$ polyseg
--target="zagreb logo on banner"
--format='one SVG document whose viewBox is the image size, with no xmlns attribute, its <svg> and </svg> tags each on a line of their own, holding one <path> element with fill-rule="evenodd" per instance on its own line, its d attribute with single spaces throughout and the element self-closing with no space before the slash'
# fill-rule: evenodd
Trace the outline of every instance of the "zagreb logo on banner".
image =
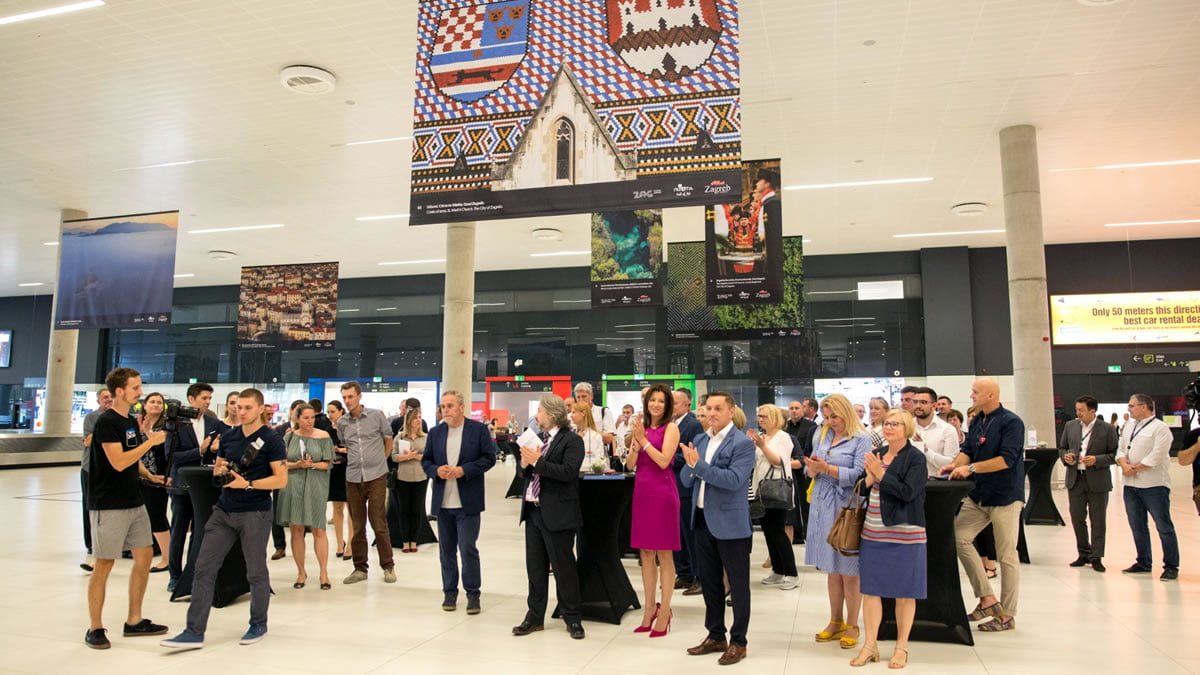
<svg viewBox="0 0 1200 675">
<path fill-rule="evenodd" d="M 464 102 L 474 102 L 501 88 L 513 75 L 526 55 L 530 7 L 530 0 L 511 0 L 504 2 L 486 3 L 446 10 L 441 13 L 432 55 L 429 60 L 430 71 L 439 90 L 453 99 Z"/>
<path fill-rule="evenodd" d="M 721 34 L 721 25 L 715 0 L 606 0 L 608 17 L 608 41 L 618 55 L 630 66 L 641 73 L 657 79 L 673 82 L 692 74 L 708 61 L 718 44 Z"/>
</svg>

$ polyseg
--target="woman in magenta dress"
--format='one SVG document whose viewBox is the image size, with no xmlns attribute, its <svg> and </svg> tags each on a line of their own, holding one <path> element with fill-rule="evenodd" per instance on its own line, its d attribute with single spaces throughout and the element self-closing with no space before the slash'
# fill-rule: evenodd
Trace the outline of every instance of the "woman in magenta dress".
<svg viewBox="0 0 1200 675">
<path fill-rule="evenodd" d="M 659 637 L 668 633 L 671 617 L 670 603 L 675 577 L 673 552 L 680 550 L 680 502 L 672 465 L 679 442 L 679 429 L 670 419 L 672 397 L 670 389 L 661 383 L 650 387 L 643 396 L 643 414 L 632 421 L 630 447 L 625 460 L 627 467 L 637 467 L 632 504 L 631 547 L 639 549 L 645 598 L 643 620 L 634 632 L 649 632 L 651 637 Z M 661 601 L 654 601 L 659 585 L 661 589 Z"/>
</svg>

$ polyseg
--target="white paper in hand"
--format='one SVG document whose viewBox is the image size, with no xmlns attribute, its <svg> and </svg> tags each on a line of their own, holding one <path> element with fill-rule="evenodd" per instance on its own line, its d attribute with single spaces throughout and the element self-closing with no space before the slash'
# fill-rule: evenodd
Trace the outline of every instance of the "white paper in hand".
<svg viewBox="0 0 1200 675">
<path fill-rule="evenodd" d="M 531 428 L 527 428 L 521 436 L 517 440 L 518 446 L 524 448 L 535 448 L 540 449 L 542 445 L 542 442 L 536 433 Z"/>
</svg>

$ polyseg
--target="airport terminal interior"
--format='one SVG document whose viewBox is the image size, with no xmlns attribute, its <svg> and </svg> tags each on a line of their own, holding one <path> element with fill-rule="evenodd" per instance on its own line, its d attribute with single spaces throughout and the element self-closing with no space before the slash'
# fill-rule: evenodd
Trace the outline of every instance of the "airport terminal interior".
<svg viewBox="0 0 1200 675">
<path fill-rule="evenodd" d="M 1191 469 L 1175 461 L 1199 415 L 1200 310 L 1200 2 L 1192 0 L 177 0 L 11 0 L 0 4 L 0 56 L 10 69 L 0 107 L 0 503 L 0 565 L 8 581 L 0 621 L 2 672 L 499 672 L 641 673 L 719 669 L 716 656 L 685 652 L 705 636 L 703 597 L 675 592 L 670 632 L 659 640 L 633 633 L 642 612 L 631 607 L 613 623 L 584 616 L 581 642 L 548 617 L 545 631 L 514 637 L 526 607 L 525 535 L 512 452 L 488 471 L 480 534 L 482 612 L 443 611 L 437 543 L 396 557 L 396 584 L 384 584 L 373 548 L 365 583 L 341 584 L 355 566 L 330 554 L 331 590 L 318 587 L 310 538 L 307 586 L 295 589 L 291 555 L 271 562 L 270 636 L 244 646 L 249 595 L 212 612 L 203 650 L 180 653 L 161 648 L 156 637 L 121 637 L 131 561 L 116 560 L 103 612 L 113 648 L 90 650 L 80 467 L 85 419 L 112 368 L 136 368 L 146 392 L 184 401 L 190 384 L 211 383 L 219 418 L 229 393 L 256 387 L 279 425 L 296 399 L 340 400 L 343 382 L 361 382 L 364 403 L 394 417 L 414 397 L 431 427 L 442 392 L 461 390 L 469 417 L 520 435 L 545 393 L 566 397 L 588 382 L 599 406 L 617 412 L 651 384 L 729 394 L 752 421 L 758 408 L 839 394 L 865 407 L 874 396 L 899 407 L 903 387 L 930 387 L 966 416 L 977 377 L 996 381 L 1001 403 L 1024 419 L 1029 476 L 1016 629 L 910 642 L 909 671 L 959 673 L 1200 672 L 1185 634 L 1200 612 L 1200 532 Z M 1100 417 L 1125 428 L 1132 395 L 1147 394 L 1170 434 L 1169 510 L 1181 549 L 1177 580 L 1161 581 L 1162 546 L 1152 526 L 1154 574 L 1121 574 L 1135 559 L 1122 470 L 1110 468 L 1105 571 L 1067 565 L 1077 557 L 1064 464 L 1034 454 L 1059 447 L 1081 397 L 1094 397 Z M 744 664 L 758 673 L 840 672 L 859 650 L 813 639 L 829 619 L 826 573 L 805 563 L 806 543 L 795 544 L 796 587 L 765 584 L 766 538 L 756 525 L 750 559 L 751 611 Z M 166 574 L 151 574 L 142 614 L 180 632 L 189 603 L 169 600 Z M 966 613 L 977 603 L 965 571 L 928 582 L 960 591 Z M 616 561 L 644 603 L 637 553 Z M 96 235 L 107 233 L 168 244 L 143 250 Z M 881 639 L 878 669 L 887 667 L 895 640 Z"/>
</svg>

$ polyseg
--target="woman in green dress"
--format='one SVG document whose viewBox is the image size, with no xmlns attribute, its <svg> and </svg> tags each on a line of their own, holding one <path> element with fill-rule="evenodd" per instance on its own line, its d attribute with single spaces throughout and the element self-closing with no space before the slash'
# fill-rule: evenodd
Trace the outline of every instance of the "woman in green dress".
<svg viewBox="0 0 1200 675">
<path fill-rule="evenodd" d="M 329 472 L 334 451 L 332 440 L 327 432 L 314 428 L 315 410 L 306 403 L 297 407 L 297 429 L 286 434 L 284 439 L 287 450 L 286 465 L 289 471 L 287 487 L 279 491 L 276 507 L 276 523 L 290 528 L 293 557 L 298 569 L 298 576 L 293 588 L 299 589 L 305 586 L 307 575 L 305 567 L 305 528 L 311 529 L 320 572 L 320 584 L 322 591 L 332 588 L 327 574 L 328 544 L 326 533 L 326 505 L 329 492 Z"/>
</svg>

